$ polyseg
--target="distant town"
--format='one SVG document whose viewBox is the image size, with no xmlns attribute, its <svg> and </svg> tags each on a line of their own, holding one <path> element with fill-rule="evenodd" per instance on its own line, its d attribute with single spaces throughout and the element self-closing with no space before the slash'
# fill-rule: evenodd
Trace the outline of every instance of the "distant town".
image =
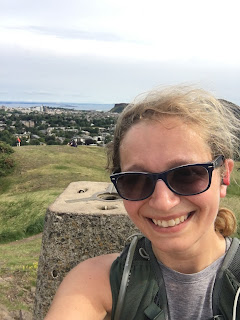
<svg viewBox="0 0 240 320">
<path fill-rule="evenodd" d="M 109 111 L 95 111 L 55 108 L 43 105 L 34 107 L 19 108 L 0 105 L 0 140 L 5 142 L 13 146 L 36 145 L 69 145 L 75 147 L 79 145 L 92 145 L 103 146 L 112 140 L 116 121 L 119 114 L 127 104 L 117 104 Z"/>
<path fill-rule="evenodd" d="M 80 110 L 72 108 L 55 107 L 42 105 L 25 107 L 16 107 L 0 105 L 0 141 L 3 141 L 12 146 L 37 145 L 68 145 L 74 147 L 81 145 L 88 145 L 103 146 L 112 141 L 117 118 L 122 111 L 127 105 L 127 103 L 114 104 L 114 107 L 109 111 Z M 227 100 L 219 99 L 221 103 L 225 104 L 239 112 L 237 106 Z"/>
</svg>

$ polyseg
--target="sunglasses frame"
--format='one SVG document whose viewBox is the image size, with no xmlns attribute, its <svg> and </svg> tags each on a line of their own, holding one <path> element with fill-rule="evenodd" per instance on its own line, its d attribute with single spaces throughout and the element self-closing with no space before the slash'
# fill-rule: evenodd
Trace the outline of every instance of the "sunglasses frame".
<svg viewBox="0 0 240 320">
<path fill-rule="evenodd" d="M 158 180 L 162 180 L 170 190 L 174 193 L 178 195 L 185 196 L 190 196 L 200 194 L 208 190 L 211 184 L 212 177 L 212 173 L 214 169 L 220 167 L 224 162 L 224 157 L 225 156 L 221 155 L 217 157 L 211 162 L 204 163 L 190 164 L 184 165 L 172 168 L 169 170 L 162 172 L 158 173 L 140 172 L 128 171 L 130 172 L 124 172 L 114 173 L 110 175 L 110 178 L 116 189 L 120 197 L 126 200 L 133 201 L 139 201 L 144 200 L 151 196 L 155 190 L 156 184 Z M 208 184 L 206 188 L 200 192 L 188 194 L 186 194 L 178 192 L 172 188 L 169 184 L 167 180 L 167 175 L 171 172 L 177 169 L 185 168 L 190 167 L 194 167 L 196 166 L 200 166 L 206 169 L 208 173 L 209 179 L 209 180 Z M 122 196 L 118 189 L 117 182 L 119 178 L 125 175 L 131 175 L 137 174 L 148 175 L 146 176 L 150 177 L 153 183 L 153 187 L 151 191 L 147 196 L 137 199 L 130 199 L 126 197 Z"/>
</svg>

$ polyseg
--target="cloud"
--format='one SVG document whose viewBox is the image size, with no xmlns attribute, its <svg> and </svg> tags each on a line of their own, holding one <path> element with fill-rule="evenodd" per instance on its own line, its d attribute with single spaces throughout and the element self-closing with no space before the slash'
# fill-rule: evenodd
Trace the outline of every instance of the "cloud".
<svg viewBox="0 0 240 320">
<path fill-rule="evenodd" d="M 155 61 L 166 61 L 170 60 L 187 61 L 192 59 L 203 60 L 215 64 L 220 64 L 224 63 L 230 65 L 236 64 L 240 65 L 240 46 L 238 42 L 238 20 L 236 2 L 232 0 L 227 2 L 212 0 L 193 1 L 187 0 L 178 1 L 174 0 L 165 1 L 151 0 L 147 2 L 142 0 L 125 0 L 117 1 L 103 0 L 99 1 L 71 0 L 64 2 L 55 0 L 38 2 L 29 0 L 10 0 L 1 7 L 0 18 L 0 45 L 35 51 L 40 51 L 45 54 L 68 56 L 90 55 L 101 56 L 112 59 Z"/>
<path fill-rule="evenodd" d="M 32 34 L 41 35 L 51 36 L 64 39 L 73 39 L 85 40 L 108 41 L 113 42 L 118 41 L 122 41 L 121 37 L 120 37 L 115 34 L 104 32 L 94 32 L 82 30 L 65 28 L 48 27 L 42 26 L 23 26 L 19 27 L 6 27 L 5 29 L 7 32 L 12 31 L 17 33 L 18 31 L 23 32 L 25 31 Z"/>
<path fill-rule="evenodd" d="M 107 103 L 128 102 L 132 100 L 138 94 L 159 85 L 167 85 L 183 83 L 199 85 L 214 92 L 218 96 L 239 104 L 238 85 L 240 82 L 240 68 L 232 68 L 224 66 L 220 67 L 212 65 L 206 65 L 199 60 L 181 61 L 142 61 L 136 60 L 124 61 L 120 59 L 110 59 L 99 56 L 93 56 L 85 55 L 69 57 L 63 56 L 51 56 L 37 52 L 32 53 L 23 49 L 19 50 L 17 56 L 5 49 L 5 51 L 1 51 L 2 59 L 1 57 L 2 66 L 0 70 L 0 87 L 3 92 L 0 96 L 0 100 L 6 100 L 9 95 L 13 100 L 56 101 L 62 102 L 66 101 L 71 102 Z"/>
<path fill-rule="evenodd" d="M 114 102 L 129 101 L 137 94 L 159 84 L 169 84 L 181 82 L 190 82 L 199 83 L 231 97 L 233 89 L 238 96 L 237 83 L 240 83 L 240 46 L 238 40 L 238 11 L 234 0 L 226 2 L 221 0 L 181 1 L 171 0 L 167 1 L 151 0 L 123 0 L 119 1 L 105 0 L 98 1 L 72 0 L 65 1 L 49 0 L 36 1 L 28 0 L 9 0 L 2 1 L 0 15 L 0 86 L 2 91 L 8 92 L 10 96 L 20 97 L 35 96 L 44 99 L 44 95 L 52 99 L 72 99 L 77 102 Z"/>
</svg>

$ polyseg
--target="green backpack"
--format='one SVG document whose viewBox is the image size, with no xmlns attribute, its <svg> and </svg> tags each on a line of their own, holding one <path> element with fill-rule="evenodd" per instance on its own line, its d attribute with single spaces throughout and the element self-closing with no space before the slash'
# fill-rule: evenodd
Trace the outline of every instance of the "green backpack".
<svg viewBox="0 0 240 320">
<path fill-rule="evenodd" d="M 151 243 L 148 239 L 144 237 L 134 236 L 131 244 L 127 246 L 119 257 L 112 264 L 110 275 L 110 279 L 113 301 L 112 315 L 111 320 L 166 320 L 165 314 L 168 314 L 168 305 L 164 282 L 162 275 L 161 270 L 152 250 Z M 238 311 L 238 319 L 240 319 L 240 304 L 237 305 L 238 299 L 240 292 L 240 243 L 238 239 L 234 238 L 226 255 L 220 270 L 216 277 L 213 293 L 213 311 L 214 317 L 211 319 L 220 320 L 236 320 L 236 314 Z"/>
</svg>

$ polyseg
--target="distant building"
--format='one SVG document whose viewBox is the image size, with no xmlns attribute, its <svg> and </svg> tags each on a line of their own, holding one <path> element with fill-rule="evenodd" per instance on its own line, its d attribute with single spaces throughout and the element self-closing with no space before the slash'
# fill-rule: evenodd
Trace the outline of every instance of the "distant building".
<svg viewBox="0 0 240 320">
<path fill-rule="evenodd" d="M 26 127 L 31 128 L 35 127 L 35 125 L 34 121 L 30 120 L 21 120 L 21 123 Z"/>
<path fill-rule="evenodd" d="M 40 136 L 36 135 L 37 134 L 32 134 L 31 137 L 31 139 L 40 139 Z"/>
<path fill-rule="evenodd" d="M 6 128 L 6 124 L 2 121 L 0 121 L 0 131 L 2 131 Z"/>
</svg>

